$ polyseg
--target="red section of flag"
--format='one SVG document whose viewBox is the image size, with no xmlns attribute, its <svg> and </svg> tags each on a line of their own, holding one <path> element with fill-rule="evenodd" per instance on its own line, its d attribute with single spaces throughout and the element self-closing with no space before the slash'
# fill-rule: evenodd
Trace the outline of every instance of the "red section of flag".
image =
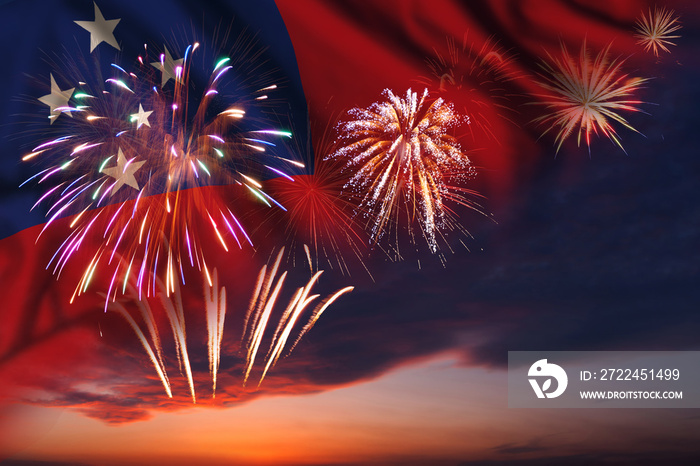
<svg viewBox="0 0 700 466">
<path fill-rule="evenodd" d="M 419 91 L 426 85 L 431 92 L 455 103 L 456 109 L 464 111 L 460 101 L 475 98 L 485 103 L 480 111 L 492 127 L 493 137 L 462 138 L 462 143 L 482 173 L 475 181 L 475 187 L 490 199 L 491 205 L 509 201 L 519 183 L 526 182 L 541 157 L 550 157 L 549 140 L 536 141 L 541 131 L 530 123 L 534 117 L 531 94 L 542 91 L 532 80 L 539 69 L 537 63 L 548 51 L 557 57 L 563 43 L 577 54 L 584 38 L 593 51 L 601 49 L 612 43 L 611 56 L 632 56 L 630 67 L 649 62 L 633 37 L 635 20 L 649 9 L 650 2 L 635 0 L 593 3 L 584 1 L 464 2 L 445 0 L 427 2 L 387 1 L 375 2 L 353 1 L 326 2 L 319 0 L 277 0 L 278 5 L 294 46 L 306 97 L 309 102 L 312 123 L 337 122 L 351 107 L 366 107 L 378 100 L 385 87 L 402 94 L 409 87 Z M 440 81 L 432 73 L 427 61 L 449 54 L 447 42 L 451 41 L 476 51 L 493 43 L 513 58 L 505 70 L 515 78 L 502 84 L 502 95 L 488 95 L 488 89 L 481 88 L 476 77 L 461 89 L 439 93 Z M 324 130 L 312 124 L 312 131 Z M 462 136 L 470 130 L 462 127 Z"/>
</svg>

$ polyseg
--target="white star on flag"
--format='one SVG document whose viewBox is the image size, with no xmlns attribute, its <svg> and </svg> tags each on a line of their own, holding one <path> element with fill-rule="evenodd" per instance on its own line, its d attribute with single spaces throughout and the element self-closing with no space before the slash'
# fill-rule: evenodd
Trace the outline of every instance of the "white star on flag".
<svg viewBox="0 0 700 466">
<path fill-rule="evenodd" d="M 161 87 L 163 87 L 171 78 L 181 83 L 183 78 L 182 73 L 182 68 L 184 61 L 184 59 L 173 60 L 171 55 L 167 48 L 164 45 L 164 52 L 162 62 L 160 61 L 151 63 L 151 65 L 162 71 L 162 82 Z M 180 68 L 179 72 L 176 70 Z"/>
<path fill-rule="evenodd" d="M 135 172 L 145 163 L 144 161 L 138 162 L 133 162 L 133 159 L 129 160 L 126 159 L 121 148 L 119 147 L 117 157 L 117 164 L 115 167 L 105 168 L 101 172 L 111 177 L 115 178 L 116 182 L 111 190 L 110 196 L 113 196 L 123 185 L 127 185 L 139 191 L 139 186 L 134 176 Z"/>
<path fill-rule="evenodd" d="M 105 20 L 98 6 L 94 2 L 95 20 L 93 21 L 73 21 L 78 25 L 90 32 L 90 53 L 102 42 L 105 42 L 120 51 L 119 45 L 116 40 L 113 31 L 121 19 Z"/>
<path fill-rule="evenodd" d="M 39 98 L 38 100 L 46 105 L 50 107 L 50 124 L 52 124 L 64 110 L 62 108 L 68 109 L 68 101 L 71 97 L 75 89 L 75 88 L 65 90 L 61 90 L 57 84 L 52 74 L 50 74 L 51 88 L 51 93 Z M 73 115 L 69 112 L 67 112 L 69 116 Z"/>
<path fill-rule="evenodd" d="M 139 108 L 138 113 L 132 114 L 131 117 L 132 122 L 137 122 L 137 130 L 144 124 L 150 128 L 150 124 L 148 118 L 154 111 L 144 111 L 142 104 L 139 104 Z"/>
</svg>

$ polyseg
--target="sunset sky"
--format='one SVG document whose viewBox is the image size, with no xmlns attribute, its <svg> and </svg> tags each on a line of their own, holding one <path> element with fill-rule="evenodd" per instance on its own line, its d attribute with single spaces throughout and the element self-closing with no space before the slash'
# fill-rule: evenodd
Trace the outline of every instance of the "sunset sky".
<svg viewBox="0 0 700 466">
<path fill-rule="evenodd" d="M 81 464 L 150 464 L 164 462 L 172 464 L 346 464 L 369 463 L 432 464 L 496 464 L 520 461 L 524 464 L 588 464 L 601 461 L 634 465 L 642 457 L 664 462 L 677 458 L 680 465 L 693 452 L 699 420 L 695 413 L 679 410 L 535 410 L 507 408 L 505 371 L 466 367 L 452 354 L 438 354 L 429 359 L 391 370 L 374 380 L 351 384 L 315 394 L 267 397 L 227 410 L 201 408 L 156 414 L 147 421 L 130 423 L 116 427 L 81 415 L 69 409 L 51 408 L 23 408 L 15 414 L 19 422 L 3 442 L 20 451 L 13 457 Z M 525 463 L 525 459 L 549 457 L 551 462 Z"/>
<path fill-rule="evenodd" d="M 122 18 L 113 33 L 123 46 L 120 59 L 129 64 L 144 42 L 180 44 L 201 34 L 204 46 L 232 40 L 240 31 L 253 32 L 261 51 L 259 73 L 280 78 L 281 97 L 267 109 L 296 133 L 288 151 L 315 166 L 337 137 L 333 133 L 350 109 L 380 101 L 383 89 L 439 87 L 426 61 L 446 51 L 446 38 L 474 41 L 474 49 L 497 40 L 499 55 L 509 55 L 510 80 L 475 90 L 467 99 L 461 89 L 445 91 L 459 111 L 478 100 L 476 115 L 488 121 L 491 135 L 455 130 L 478 172 L 468 186 L 480 194 L 481 212 L 453 205 L 465 232 L 450 231 L 438 254 L 431 254 L 421 237 L 414 246 L 400 237 L 403 261 L 393 261 L 386 242 L 365 249 L 361 262 L 350 245 L 342 245 L 346 271 L 333 259 L 319 265 L 326 270 L 313 290 L 324 297 L 348 285 L 356 288 L 333 303 L 289 355 L 283 356 L 259 385 L 262 365 L 257 362 L 245 387 L 245 313 L 261 266 L 272 263 L 281 245 L 287 249 L 280 269 L 290 272 L 280 298 L 286 300 L 311 277 L 301 244 L 309 238 L 290 233 L 307 219 L 288 227 L 285 215 L 272 215 L 239 186 L 198 187 L 203 199 L 224 198 L 243 211 L 256 247 L 221 253 L 213 232 L 201 234 L 228 299 L 216 396 L 213 400 L 200 272 L 182 271 L 189 354 L 198 401 L 194 405 L 160 298 L 148 297 L 163 341 L 163 358 L 174 397 L 168 398 L 151 361 L 126 321 L 114 312 L 103 313 L 104 299 L 94 290 L 67 304 L 84 269 L 69 265 L 58 280 L 45 268 L 73 217 L 62 218 L 34 245 L 45 220 L 42 212 L 28 213 L 41 189 L 16 187 L 36 170 L 19 161 L 38 133 L 57 130 L 67 117 L 46 129 L 46 107 L 36 101 L 49 90 L 49 74 L 62 59 L 51 47 L 54 36 L 89 54 L 87 33 L 72 22 L 94 15 L 91 1 L 0 1 L 0 22 L 12 17 L 13 27 L 0 28 L 3 44 L 13 44 L 22 33 L 22 46 L 4 46 L 12 72 L 0 75 L 0 114 L 13 115 L 0 121 L 2 148 L 0 272 L 0 465 L 298 464 L 563 465 L 691 465 L 700 460 L 700 412 L 696 409 L 517 409 L 507 407 L 507 351 L 700 350 L 700 313 L 700 160 L 697 156 L 700 92 L 700 8 L 692 1 L 658 2 L 680 15 L 682 27 L 671 51 L 656 57 L 635 42 L 634 23 L 656 3 L 637 0 L 588 2 L 550 0 L 517 2 L 280 0 L 252 6 L 224 0 L 198 5 L 176 0 L 142 8 L 139 1 L 97 2 L 105 19 Z M 622 57 L 628 75 L 648 78 L 637 94 L 642 112 L 624 114 L 639 133 L 617 126 L 625 151 L 603 136 L 593 136 L 590 149 L 571 136 L 556 153 L 555 132 L 546 133 L 533 121 L 542 111 L 537 83 L 542 59 L 566 47 L 577 58 L 584 39 L 595 52 L 609 46 L 612 57 Z M 280 178 L 261 181 L 283 197 L 289 186 Z M 293 173 L 296 184 L 318 182 L 318 173 Z M 39 110 L 23 131 L 16 131 L 16 120 Z M 109 286 L 109 275 L 97 272 L 93 288 Z M 139 311 L 132 296 L 123 300 L 135 317 Z M 231 38 L 216 28 L 231 23 Z M 63 74 L 58 87 L 74 87 Z M 47 17 L 28 17 L 43 8 Z M 86 249 L 103 240 L 86 240 Z M 106 43 L 97 52 L 113 52 Z M 278 109 L 294 109 L 280 118 Z"/>
</svg>

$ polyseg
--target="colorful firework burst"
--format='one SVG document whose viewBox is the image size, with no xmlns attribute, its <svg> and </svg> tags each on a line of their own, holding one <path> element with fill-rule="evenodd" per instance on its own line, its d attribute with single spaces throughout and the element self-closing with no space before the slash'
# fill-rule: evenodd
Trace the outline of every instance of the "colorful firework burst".
<svg viewBox="0 0 700 466">
<path fill-rule="evenodd" d="M 632 77 L 622 71 L 624 60 L 619 58 L 611 59 L 609 55 L 610 44 L 592 59 L 584 41 L 578 60 L 571 56 L 562 43 L 562 58 L 555 58 L 548 54 L 549 61 L 543 61 L 540 65 L 543 72 L 539 74 L 541 80 L 536 83 L 549 93 L 537 96 L 543 100 L 534 104 L 545 105 L 549 113 L 535 119 L 535 122 L 548 126 L 543 135 L 553 130 L 558 130 L 555 140 L 557 154 L 566 139 L 573 133 L 577 133 L 577 142 L 579 146 L 583 135 L 590 152 L 590 134 L 601 134 L 611 140 L 624 151 L 620 138 L 613 124 L 615 122 L 632 131 L 639 132 L 618 112 L 622 111 L 642 112 L 637 106 L 645 102 L 632 98 L 647 79 Z"/>
<path fill-rule="evenodd" d="M 211 281 L 205 250 L 204 229 L 227 252 L 232 241 L 239 247 L 252 242 L 229 204 L 213 186 L 222 185 L 239 186 L 267 205 L 277 204 L 256 179 L 256 173 L 284 173 L 265 154 L 274 144 L 271 139 L 292 134 L 253 123 L 246 115 L 249 109 L 265 99 L 275 85 L 260 87 L 231 103 L 229 76 L 236 72 L 234 65 L 245 54 L 212 62 L 206 85 L 196 92 L 199 69 L 193 69 L 192 60 L 200 45 L 196 43 L 187 47 L 182 59 L 174 59 L 168 49 L 149 59 L 147 47 L 132 72 L 112 63 L 113 77 L 106 80 L 75 79 L 76 90 L 60 91 L 52 77 L 52 93 L 39 100 L 50 106 L 51 130 L 60 135 L 35 147 L 23 160 L 36 160 L 49 166 L 28 179 L 48 188 L 34 206 L 48 202 L 46 223 L 42 233 L 61 217 L 73 215 L 68 235 L 48 264 L 58 276 L 71 259 L 79 256 L 89 262 L 72 298 L 86 291 L 97 270 L 106 269 L 109 283 L 106 301 L 114 300 L 119 289 L 124 294 L 130 273 L 136 272 L 138 294 L 156 295 L 156 276 L 160 275 L 168 293 L 174 292 L 178 280 L 185 281 L 183 267 L 197 267 Z M 85 251 L 92 240 L 94 251 Z"/>
<path fill-rule="evenodd" d="M 503 117 L 503 113 L 513 110 L 507 105 L 508 97 L 506 89 L 507 83 L 518 76 L 514 69 L 514 61 L 509 51 L 503 49 L 493 37 L 487 38 L 479 48 L 469 37 L 469 32 L 465 32 L 460 45 L 451 36 L 446 40 L 446 52 L 442 53 L 434 47 L 434 57 L 426 59 L 431 76 L 420 78 L 421 85 L 437 87 L 439 93 L 450 98 L 458 107 L 462 107 L 465 114 L 469 117 L 470 123 L 469 129 L 473 137 L 476 129 L 487 137 L 495 139 L 489 109 L 494 108 L 498 115 Z"/>
<path fill-rule="evenodd" d="M 669 46 L 677 45 L 671 40 L 680 38 L 680 35 L 672 35 L 681 28 L 678 15 L 674 17 L 674 11 L 663 8 L 660 9 L 655 7 L 653 11 L 650 9 L 647 17 L 643 13 L 636 23 L 636 33 L 634 37 L 638 39 L 637 44 L 644 46 L 645 52 L 653 51 L 654 55 L 658 57 L 660 49 L 670 54 Z"/>
<path fill-rule="evenodd" d="M 387 99 L 373 104 L 368 108 L 356 108 L 348 112 L 354 119 L 340 124 L 340 148 L 328 157 L 343 160 L 352 176 L 345 187 L 361 196 L 361 212 L 365 216 L 372 239 L 376 242 L 389 230 L 396 238 L 396 248 L 398 252 L 398 234 L 402 221 L 413 240 L 413 224 L 417 223 L 432 253 L 437 252 L 442 228 L 453 227 L 452 213 L 446 202 L 450 201 L 472 208 L 478 207 L 465 196 L 473 192 L 451 183 L 474 176 L 475 169 L 455 138 L 447 132 L 464 120 L 442 98 L 430 99 L 427 88 L 421 95 L 408 89 L 403 99 L 387 89 L 382 93 Z"/>
</svg>

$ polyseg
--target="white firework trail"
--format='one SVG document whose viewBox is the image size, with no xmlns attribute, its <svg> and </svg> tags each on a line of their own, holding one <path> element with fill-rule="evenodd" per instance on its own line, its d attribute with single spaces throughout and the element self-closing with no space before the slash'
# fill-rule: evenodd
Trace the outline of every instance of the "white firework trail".
<svg viewBox="0 0 700 466">
<path fill-rule="evenodd" d="M 153 364 L 158 375 L 169 398 L 172 398 L 172 394 L 170 385 L 165 368 L 160 358 L 156 356 L 140 327 L 122 304 L 118 302 L 113 302 L 108 305 L 108 310 L 116 312 L 123 317 L 134 331 Z M 159 344 L 154 343 L 159 353 L 160 353 Z"/>
<path fill-rule="evenodd" d="M 211 287 L 205 280 L 204 287 L 204 298 L 206 310 L 208 334 L 209 368 L 212 379 L 212 398 L 216 398 L 217 376 L 220 360 L 221 347 L 226 309 L 226 291 L 225 287 L 218 288 L 218 274 L 217 269 L 213 269 L 213 282 Z"/>
<path fill-rule="evenodd" d="M 244 378 L 243 385 L 245 386 L 255 361 L 256 356 L 262 341 L 263 335 L 277 298 L 287 274 L 286 270 L 278 280 L 272 293 L 266 302 L 260 301 L 261 303 L 265 303 L 264 309 L 260 318 L 256 319 L 257 325 L 252 335 L 252 344 L 249 346 L 247 358 L 248 362 Z"/>
<path fill-rule="evenodd" d="M 252 370 L 264 336 L 278 297 L 287 275 L 285 270 L 275 284 L 272 294 L 269 292 L 275 279 L 284 250 L 283 247 L 278 254 L 271 271 L 267 273 L 267 266 L 263 266 L 258 277 L 246 318 L 246 324 L 250 322 L 250 326 L 245 325 L 243 335 L 243 340 L 248 334 L 246 368 L 243 385 L 246 384 Z M 265 358 L 265 365 L 258 383 L 259 387 L 270 369 L 275 366 L 283 352 L 293 330 L 304 312 L 312 302 L 319 298 L 320 294 L 311 294 L 312 289 L 324 271 L 320 270 L 311 277 L 304 287 L 298 288 L 289 302 L 282 314 L 271 339 L 271 343 Z M 292 351 L 299 341 L 313 326 L 324 311 L 343 294 L 352 291 L 355 287 L 349 286 L 337 291 L 332 295 L 321 302 L 311 313 L 311 317 L 298 336 L 288 354 Z"/>
<path fill-rule="evenodd" d="M 258 276 L 254 292 L 247 310 L 243 327 L 242 339 L 245 338 L 247 328 L 251 317 L 254 318 L 250 326 L 255 328 L 262 308 L 267 300 L 272 281 L 276 274 L 284 252 L 285 248 L 283 247 L 278 254 L 272 270 L 268 276 L 267 271 L 267 265 L 263 266 Z M 250 348 L 251 339 L 253 335 L 249 334 L 247 345 Z"/>
<path fill-rule="evenodd" d="M 325 310 L 342 295 L 355 289 L 353 286 L 348 286 L 337 291 L 328 298 L 317 305 L 312 314 L 307 324 L 303 328 L 296 340 L 289 351 L 291 353 L 302 338 L 311 330 Z"/>
<path fill-rule="evenodd" d="M 267 363 L 262 373 L 258 385 L 259 387 L 269 369 L 274 366 L 282 352 L 289 336 L 300 315 L 309 304 L 320 296 L 317 294 L 309 296 L 309 293 L 314 283 L 324 271 L 320 271 L 313 275 L 305 287 L 298 289 L 287 311 L 283 315 L 273 336 L 272 343 L 267 356 Z M 284 330 L 280 333 L 284 326 Z M 292 307 L 295 310 L 291 311 Z"/>
<path fill-rule="evenodd" d="M 187 348 L 184 311 L 179 284 L 177 281 L 171 282 L 174 291 L 168 295 L 165 285 L 159 278 L 157 282 L 160 298 L 171 326 L 176 346 L 177 357 L 181 372 L 184 365 L 185 372 L 190 390 L 192 400 L 196 405 L 196 397 L 192 373 Z"/>
</svg>

